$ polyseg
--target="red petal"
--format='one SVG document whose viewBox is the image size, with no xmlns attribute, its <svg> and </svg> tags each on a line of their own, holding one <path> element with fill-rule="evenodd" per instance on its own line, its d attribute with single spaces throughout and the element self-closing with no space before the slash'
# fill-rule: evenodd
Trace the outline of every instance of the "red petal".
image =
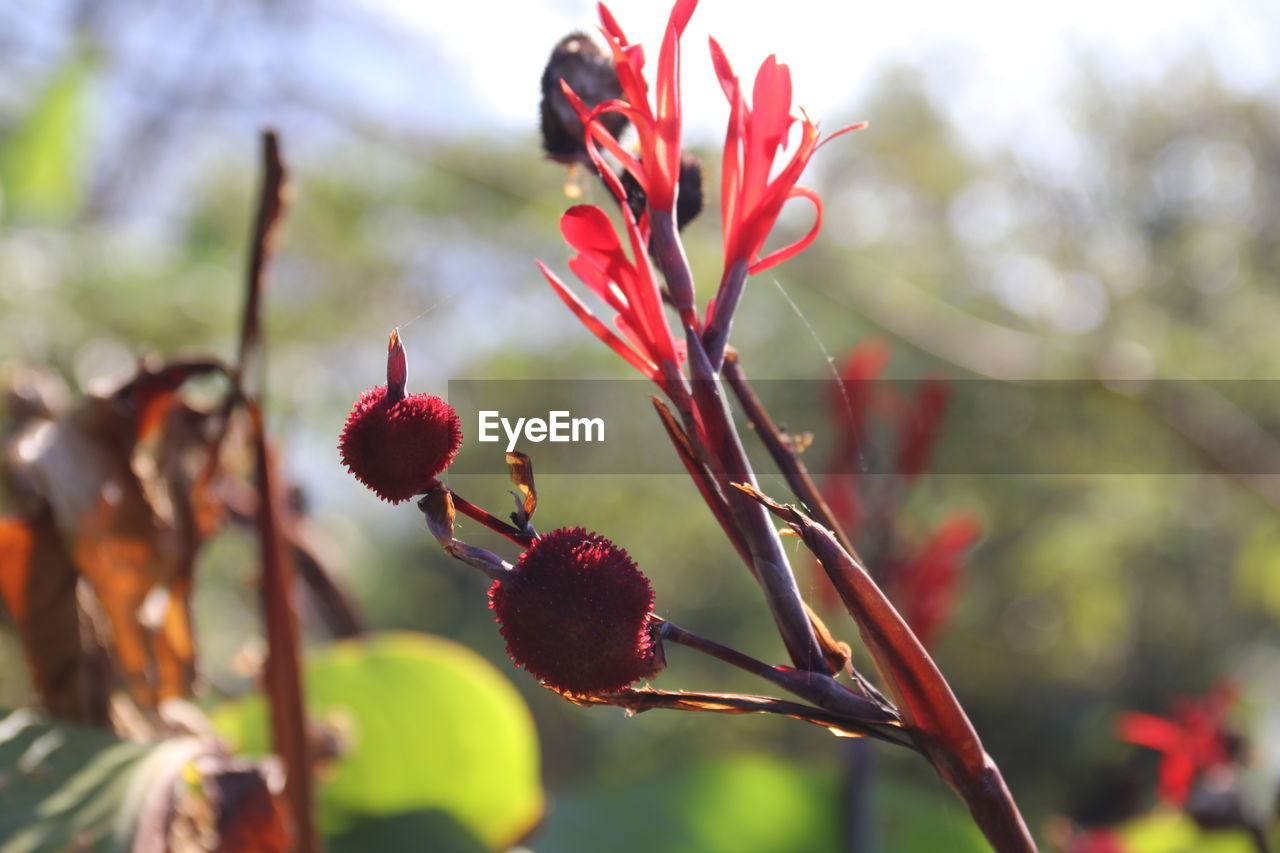
<svg viewBox="0 0 1280 853">
<path fill-rule="evenodd" d="M 789 67 L 778 63 L 772 54 L 760 66 L 754 84 L 745 158 L 746 164 L 743 190 L 749 206 L 766 187 L 775 156 L 786 141 L 787 134 L 794 120 L 790 114 L 792 91 Z"/>
<path fill-rule="evenodd" d="M 1185 802 L 1195 779 L 1197 768 L 1195 762 L 1190 756 L 1180 753 L 1167 754 L 1165 759 L 1161 761 L 1159 769 L 1159 790 L 1161 798 L 1170 804 L 1180 806 Z"/>
<path fill-rule="evenodd" d="M 660 381 L 660 374 L 657 367 L 629 347 L 600 321 L 580 299 L 571 291 L 540 261 L 535 262 L 555 291 L 588 330 L 644 375 L 656 381 Z"/>
<path fill-rule="evenodd" d="M 609 9 L 603 2 L 598 3 L 598 12 L 604 31 L 625 44 L 626 38 L 624 33 Z"/>
<path fill-rule="evenodd" d="M 761 65 L 755 79 L 752 96 L 753 119 L 761 127 L 761 136 L 775 138 L 781 144 L 792 120 L 790 113 L 792 98 L 792 87 L 789 66 L 777 62 L 775 55 L 770 55 Z"/>
<path fill-rule="evenodd" d="M 808 247 L 816 237 L 820 229 L 822 221 L 822 205 L 820 197 L 812 190 L 802 187 L 793 187 L 787 198 L 804 198 L 810 201 L 815 207 L 815 219 L 813 225 L 807 234 L 798 240 L 765 256 L 750 267 L 749 274 L 755 274 L 785 261 L 799 253 Z M 776 218 L 776 213 L 768 220 L 770 228 Z"/>
<path fill-rule="evenodd" d="M 1120 717 L 1117 723 L 1117 734 L 1121 739 L 1130 743 L 1164 752 L 1175 750 L 1181 745 L 1183 734 L 1182 728 L 1170 720 L 1139 712 L 1128 712 Z"/>
<path fill-rule="evenodd" d="M 661 295 L 650 265 L 647 249 L 647 237 L 634 220 L 628 207 L 623 206 L 624 222 L 631 246 L 632 256 L 636 259 L 635 266 L 630 268 L 634 276 L 630 282 L 621 282 L 633 311 L 633 319 L 637 328 L 653 343 L 650 356 L 658 360 L 674 360 L 675 356 L 672 336 L 664 313 Z"/>
<path fill-rule="evenodd" d="M 841 379 L 847 382 L 865 381 L 874 379 L 882 372 L 890 357 L 889 347 L 879 338 L 867 338 L 854 347 L 840 371 Z"/>
<path fill-rule="evenodd" d="M 680 55 L 679 40 L 696 5 L 696 0 L 678 0 L 671 12 L 659 54 L 654 111 L 654 137 L 646 141 L 642 135 L 643 158 L 651 167 L 650 182 L 645 188 L 649 205 L 657 210 L 672 212 L 678 186 L 682 122 L 679 80 Z"/>
<path fill-rule="evenodd" d="M 668 20 L 668 30 L 674 29 L 678 35 L 682 35 L 697 5 L 698 0 L 677 0 L 673 7 Z"/>
<path fill-rule="evenodd" d="M 611 222 L 602 209 L 596 206 L 583 204 L 571 207 L 563 214 L 560 222 L 562 234 L 571 247 L 584 252 L 619 252 L 621 246 Z"/>
<path fill-rule="evenodd" d="M 628 313 L 630 309 L 625 296 L 616 283 L 603 274 L 599 268 L 583 256 L 579 255 L 571 259 L 568 263 L 569 268 L 603 301 L 616 311 L 620 313 Z"/>
<path fill-rule="evenodd" d="M 864 129 L 868 126 L 868 122 L 864 121 L 843 128 L 821 139 L 815 147 L 815 151 L 836 138 L 850 132 Z"/>
</svg>

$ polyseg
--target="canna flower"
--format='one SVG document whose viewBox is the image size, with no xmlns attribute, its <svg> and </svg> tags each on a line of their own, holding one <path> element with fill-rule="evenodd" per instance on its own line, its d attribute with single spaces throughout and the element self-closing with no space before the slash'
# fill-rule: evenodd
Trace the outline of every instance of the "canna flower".
<svg viewBox="0 0 1280 853">
<path fill-rule="evenodd" d="M 725 266 L 720 285 L 706 312 L 704 344 L 713 367 L 719 370 L 735 312 L 748 275 L 761 272 L 802 252 L 816 237 L 822 222 L 822 203 L 817 193 L 796 183 L 816 149 L 834 137 L 864 127 L 865 123 L 845 127 L 822 140 L 816 125 L 805 116 L 802 120 L 791 115 L 792 93 L 790 69 L 771 55 L 762 64 L 756 76 L 750 105 L 720 45 L 712 37 L 710 44 L 714 69 L 730 105 L 722 168 L 721 210 Z M 815 207 L 815 220 L 809 232 L 800 239 L 761 258 L 760 253 L 785 203 L 792 198 L 805 198 Z M 787 143 L 791 128 L 799 120 L 802 133 L 790 159 L 771 180 L 775 160 Z"/>
<path fill-rule="evenodd" d="M 895 567 L 891 575 L 891 596 L 904 618 L 925 647 L 931 647 L 938 631 L 950 619 L 961 580 L 964 554 L 981 534 L 981 526 L 977 519 L 966 513 L 957 513 L 948 517 L 935 529 L 921 549 L 913 556 Z"/>
<path fill-rule="evenodd" d="M 918 478 L 928 469 L 950 401 L 950 390 L 947 384 L 939 380 L 933 379 L 921 382 L 917 388 L 914 403 L 909 405 L 902 414 L 899 426 L 899 443 L 897 459 L 897 471 L 910 480 Z"/>
<path fill-rule="evenodd" d="M 678 360 L 677 349 L 663 310 L 662 297 L 641 235 L 628 211 L 624 208 L 631 253 L 628 257 L 607 215 L 597 206 L 579 205 L 571 208 L 561 217 L 561 231 L 566 240 L 578 253 L 569 263 L 569 267 L 590 289 L 616 312 L 615 324 L 621 336 L 611 330 L 553 273 L 539 261 L 538 266 L 555 291 L 588 329 L 641 373 L 660 384 L 664 383 L 663 364 L 675 365 Z"/>
<path fill-rule="evenodd" d="M 407 361 L 405 349 L 396 329 L 391 334 L 388 347 L 387 384 L 362 392 L 348 416 L 339 443 L 342 462 L 355 477 L 383 500 L 399 503 L 427 490 L 435 483 L 435 479 L 452 461 L 461 446 L 462 435 L 458 416 L 452 407 L 438 397 L 421 393 L 406 395 Z"/>
<path fill-rule="evenodd" d="M 837 522 L 850 538 L 857 538 L 862 521 L 863 509 L 855 475 L 859 470 L 868 437 L 868 415 L 872 409 L 875 381 L 888 363 L 890 352 L 886 343 L 877 338 L 867 338 L 856 345 L 849 353 L 839 370 L 839 381 L 834 383 L 826 401 L 834 428 L 833 450 L 827 461 L 821 491 Z"/>
<path fill-rule="evenodd" d="M 1196 782 L 1204 772 L 1229 764 L 1236 749 L 1236 736 L 1227 728 L 1227 717 L 1237 695 L 1234 685 L 1222 682 L 1203 699 L 1180 699 L 1175 705 L 1172 719 L 1132 711 L 1121 716 L 1117 723 L 1118 736 L 1125 741 L 1161 752 L 1158 793 L 1161 799 L 1174 806 L 1183 806 Z"/>
<path fill-rule="evenodd" d="M 821 197 L 796 183 L 816 149 L 838 135 L 864 127 L 866 123 L 854 124 L 822 139 L 815 122 L 791 116 L 792 90 L 789 67 L 770 56 L 762 64 L 755 79 L 751 105 L 718 42 L 710 40 L 711 54 L 716 73 L 731 107 L 724 151 L 722 182 L 722 211 L 725 271 L 742 261 L 749 265 L 749 273 L 757 273 L 784 261 L 804 250 L 814 240 L 822 222 Z M 799 197 L 810 201 L 815 206 L 815 221 L 809 232 L 798 241 L 760 258 L 763 245 L 787 200 Z M 791 157 L 773 179 L 769 179 L 779 152 L 785 147 L 794 123 L 800 122 L 800 140 Z"/>
<path fill-rule="evenodd" d="M 839 381 L 828 398 L 827 402 L 836 430 L 835 448 L 828 466 L 831 471 L 846 474 L 854 472 L 866 441 L 866 420 L 872 406 L 872 395 L 875 389 L 875 382 L 886 366 L 890 357 L 889 345 L 877 338 L 868 338 L 859 342 L 849 353 L 839 371 Z"/>
<path fill-rule="evenodd" d="M 520 558 L 509 575 L 495 581 L 488 595 L 511 659 L 553 689 L 573 695 L 590 695 L 623 689 L 639 679 L 656 674 L 663 662 L 648 626 L 654 600 L 651 585 L 625 551 L 603 537 L 580 528 L 562 528 L 541 536 Z"/>
<path fill-rule="evenodd" d="M 626 201 L 626 194 L 617 178 L 603 161 L 597 148 L 604 147 L 641 186 L 651 209 L 673 215 L 680 182 L 682 121 L 679 82 L 680 38 L 697 4 L 697 0 L 677 0 L 670 13 L 659 55 L 655 84 L 656 96 L 651 104 L 644 74 L 644 52 L 640 45 L 631 44 L 610 11 L 602 2 L 599 6 L 602 33 L 611 52 L 622 96 L 588 108 L 567 80 L 563 85 L 566 94 L 587 130 L 587 150 L 620 202 Z M 638 139 L 639 157 L 622 146 L 603 118 L 610 114 L 622 114 L 635 126 Z"/>
</svg>

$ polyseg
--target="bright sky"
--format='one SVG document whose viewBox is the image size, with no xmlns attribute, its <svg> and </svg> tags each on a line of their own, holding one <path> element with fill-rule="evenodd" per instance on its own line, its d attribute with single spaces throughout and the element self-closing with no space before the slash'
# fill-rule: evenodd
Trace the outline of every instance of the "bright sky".
<svg viewBox="0 0 1280 853">
<path fill-rule="evenodd" d="M 848 120 L 876 69 L 900 61 L 920 65 L 952 106 L 994 137 L 1015 138 L 1027 117 L 1043 110 L 1083 56 L 1089 56 L 1127 80 L 1154 77 L 1173 60 L 1195 49 L 1212 56 L 1229 83 L 1245 88 L 1280 85 L 1280 6 L 1271 0 L 1073 0 L 1065 3 L 1030 0 L 893 0 L 834 2 L 828 0 L 702 0 L 686 34 L 684 79 L 691 134 L 721 134 L 725 108 L 707 58 L 707 36 L 714 33 L 744 77 L 770 52 L 791 66 L 798 100 L 815 119 Z M 594 29 L 595 5 L 587 0 L 423 3 L 419 0 L 362 0 L 401 30 L 420 33 L 444 51 L 453 68 L 466 67 L 483 113 L 501 124 L 527 125 L 530 115 L 527 81 L 536 80 L 554 41 L 573 29 Z M 654 0 L 617 0 L 609 5 L 632 40 L 643 40 L 652 63 L 669 6 Z"/>
</svg>

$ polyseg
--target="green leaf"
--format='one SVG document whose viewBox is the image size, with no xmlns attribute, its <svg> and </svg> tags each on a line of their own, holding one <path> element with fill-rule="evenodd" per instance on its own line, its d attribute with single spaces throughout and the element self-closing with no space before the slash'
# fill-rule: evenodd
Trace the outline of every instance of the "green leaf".
<svg viewBox="0 0 1280 853">
<path fill-rule="evenodd" d="M 84 94 L 91 70 L 91 62 L 86 54 L 78 52 L 68 58 L 0 149 L 0 196 L 9 212 L 9 217 L 65 220 L 78 209 L 82 189 L 81 174 L 84 132 Z"/>
<path fill-rule="evenodd" d="M 1256 848 L 1246 833 L 1238 830 L 1207 832 L 1202 830 L 1189 818 L 1181 813 L 1161 812 L 1144 817 L 1125 825 L 1120 831 L 1127 853 L 1255 853 Z"/>
<path fill-rule="evenodd" d="M 309 715 L 332 723 L 347 738 L 346 753 L 321 773 L 318 795 L 322 831 L 358 849 L 366 831 L 385 839 L 394 825 L 416 827 L 403 838 L 409 849 L 431 849 L 424 833 L 435 827 L 446 836 L 449 850 L 468 849 L 460 839 L 468 835 L 487 849 L 505 849 L 529 831 L 542 814 L 538 742 L 530 713 L 514 687 L 495 669 L 475 653 L 446 639 L 400 632 L 333 644 L 308 658 L 304 670 Z M 268 750 L 266 711 L 262 697 L 257 695 L 225 705 L 212 715 L 216 726 L 248 753 Z M 381 839 L 376 849 L 398 849 Z"/>
<path fill-rule="evenodd" d="M 171 784 L 180 768 L 209 746 L 194 738 L 175 738 L 147 744 L 123 741 L 106 731 L 71 724 L 51 722 L 30 711 L 0 711 L 0 849 L 9 853 L 61 853 L 79 843 L 98 851 L 130 851 L 142 801 L 153 786 Z"/>
</svg>

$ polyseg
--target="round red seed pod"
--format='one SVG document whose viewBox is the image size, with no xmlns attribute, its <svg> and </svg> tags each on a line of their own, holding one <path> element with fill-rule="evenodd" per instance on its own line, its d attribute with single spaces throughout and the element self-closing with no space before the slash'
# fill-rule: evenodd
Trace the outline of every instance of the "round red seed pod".
<svg viewBox="0 0 1280 853">
<path fill-rule="evenodd" d="M 511 659 L 555 690 L 576 695 L 589 695 L 622 689 L 641 678 L 652 675 L 661 667 L 648 625 L 653 603 L 653 588 L 626 552 L 607 539 L 579 527 L 559 529 L 543 535 L 523 553 L 509 576 L 494 582 L 488 595 Z"/>
<path fill-rule="evenodd" d="M 342 462 L 358 480 L 385 501 L 399 503 L 429 489 L 434 480 L 453 460 L 461 445 L 462 435 L 459 419 L 454 409 L 438 397 L 426 394 L 411 394 L 393 402 L 388 400 L 386 385 L 363 392 L 349 414 L 339 442 Z"/>
</svg>

